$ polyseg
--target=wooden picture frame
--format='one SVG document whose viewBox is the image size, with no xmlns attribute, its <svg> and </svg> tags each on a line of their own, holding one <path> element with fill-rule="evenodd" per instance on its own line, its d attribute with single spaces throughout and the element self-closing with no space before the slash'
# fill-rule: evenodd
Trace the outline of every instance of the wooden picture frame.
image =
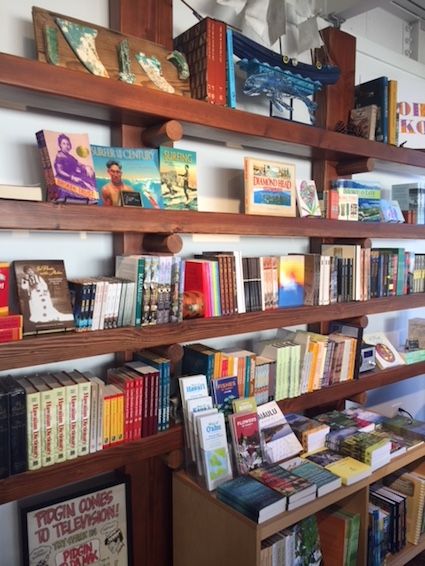
<svg viewBox="0 0 425 566">
<path fill-rule="evenodd" d="M 43 564 L 43 566 L 53 566 L 78 563 L 91 564 L 109 563 L 115 566 L 132 566 L 130 536 L 129 511 L 130 507 L 128 481 L 125 477 L 104 482 L 93 488 L 71 492 L 68 496 L 43 501 L 37 504 L 20 507 L 23 556 L 23 565 Z"/>
</svg>

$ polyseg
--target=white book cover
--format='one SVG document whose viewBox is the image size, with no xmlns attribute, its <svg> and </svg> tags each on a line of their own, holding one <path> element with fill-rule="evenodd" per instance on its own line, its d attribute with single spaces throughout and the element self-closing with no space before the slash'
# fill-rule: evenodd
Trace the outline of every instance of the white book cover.
<svg viewBox="0 0 425 566">
<path fill-rule="evenodd" d="M 203 412 L 212 408 L 213 407 L 212 398 L 211 396 L 204 397 L 187 400 L 187 411 L 188 425 L 190 440 L 190 450 L 193 462 L 196 458 L 195 446 L 194 442 L 195 440 L 194 436 L 193 423 L 193 418 L 195 414 Z"/>
<path fill-rule="evenodd" d="M 200 412 L 193 415 L 193 423 L 194 439 L 195 457 L 198 475 L 201 476 L 203 475 L 201 452 L 200 443 L 199 445 L 198 421 L 201 417 L 218 413 L 218 408 L 212 408 L 205 411 Z"/>
<path fill-rule="evenodd" d="M 228 448 L 224 414 L 219 412 L 215 414 L 201 416 L 198 420 L 198 431 L 204 475 L 207 489 L 210 491 L 216 489 L 221 483 L 233 478 Z"/>
<path fill-rule="evenodd" d="M 256 408 L 259 419 L 259 424 L 263 455 L 268 464 L 275 463 L 288 458 L 298 455 L 303 451 L 303 447 L 296 437 L 278 405 L 274 400 Z"/>
<path fill-rule="evenodd" d="M 363 337 L 364 342 L 375 346 L 376 361 L 380 369 L 385 369 L 391 367 L 405 364 L 405 362 L 399 353 L 384 333 L 380 332 L 365 334 Z"/>
<path fill-rule="evenodd" d="M 179 385 L 182 404 L 184 422 L 186 441 L 189 448 L 190 448 L 190 437 L 187 410 L 187 401 L 196 398 L 207 397 L 209 393 L 207 383 L 206 376 L 202 374 L 191 376 L 187 376 L 179 378 Z"/>
</svg>

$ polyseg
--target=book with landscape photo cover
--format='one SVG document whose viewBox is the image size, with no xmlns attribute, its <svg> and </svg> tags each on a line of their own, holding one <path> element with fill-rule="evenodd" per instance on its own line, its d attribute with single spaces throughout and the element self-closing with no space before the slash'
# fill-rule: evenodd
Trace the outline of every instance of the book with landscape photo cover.
<svg viewBox="0 0 425 566">
<path fill-rule="evenodd" d="M 14 267 L 20 310 L 23 317 L 25 335 L 74 329 L 74 320 L 69 289 L 63 260 L 29 260 L 27 261 L 14 261 Z"/>
<path fill-rule="evenodd" d="M 245 213 L 250 214 L 286 216 L 294 217 L 296 213 L 295 200 L 296 202 L 295 189 L 295 165 L 291 164 L 263 160 L 255 158 L 245 157 L 244 164 L 245 208 Z"/>
<path fill-rule="evenodd" d="M 94 167 L 87 134 L 68 133 L 40 130 L 36 134 L 47 190 L 47 200 L 54 202 L 64 202 L 88 204 L 97 203 L 98 199 Z"/>
<path fill-rule="evenodd" d="M 95 171 L 97 189 L 99 193 L 99 204 L 104 205 L 121 206 L 123 203 L 121 194 L 129 191 L 140 194 L 141 206 L 145 208 L 163 208 L 163 204 L 160 183 L 158 150 L 146 148 L 126 148 L 90 145 Z"/>
<path fill-rule="evenodd" d="M 271 464 L 297 455 L 302 452 L 303 448 L 301 444 L 295 435 L 278 405 L 274 400 L 258 407 L 257 412 L 259 419 L 260 436 L 262 448 L 263 456 L 267 463 Z"/>
</svg>

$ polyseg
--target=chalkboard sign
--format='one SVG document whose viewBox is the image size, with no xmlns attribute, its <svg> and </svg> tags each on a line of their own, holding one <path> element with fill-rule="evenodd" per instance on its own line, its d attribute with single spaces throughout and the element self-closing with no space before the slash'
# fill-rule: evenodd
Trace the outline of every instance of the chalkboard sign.
<svg viewBox="0 0 425 566">
<path fill-rule="evenodd" d="M 121 202 L 122 206 L 133 206 L 142 207 L 141 196 L 139 192 L 135 191 L 129 191 L 121 190 Z"/>
</svg>

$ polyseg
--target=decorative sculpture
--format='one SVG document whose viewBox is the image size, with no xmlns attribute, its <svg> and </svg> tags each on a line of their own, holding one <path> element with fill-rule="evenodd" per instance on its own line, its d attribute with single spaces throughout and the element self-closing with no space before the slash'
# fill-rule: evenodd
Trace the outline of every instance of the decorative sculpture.
<svg viewBox="0 0 425 566">
<path fill-rule="evenodd" d="M 190 72 L 186 57 L 183 53 L 177 50 L 173 50 L 170 54 L 167 55 L 167 59 L 176 67 L 178 71 L 178 75 L 179 79 L 183 80 L 187 80 L 190 76 Z"/>
<path fill-rule="evenodd" d="M 59 49 L 58 44 L 57 29 L 46 25 L 43 30 L 44 35 L 44 39 L 46 51 L 46 55 L 47 59 L 50 64 L 59 65 Z"/>
<path fill-rule="evenodd" d="M 69 45 L 83 65 L 94 75 L 105 77 L 110 77 L 98 55 L 95 44 L 95 40 L 98 33 L 96 29 L 81 25 L 62 18 L 56 17 L 55 20 L 62 32 Z"/>
<path fill-rule="evenodd" d="M 161 64 L 159 60 L 154 56 L 148 57 L 145 53 L 141 52 L 136 54 L 136 59 L 140 65 L 146 73 L 151 81 L 162 91 L 170 93 L 174 93 L 175 91 L 174 87 L 166 80 L 162 74 Z"/>
<path fill-rule="evenodd" d="M 120 70 L 119 75 L 120 80 L 129 84 L 135 84 L 136 79 L 136 75 L 132 72 L 131 67 L 129 44 L 128 39 L 123 39 L 117 46 L 117 52 Z"/>
</svg>

